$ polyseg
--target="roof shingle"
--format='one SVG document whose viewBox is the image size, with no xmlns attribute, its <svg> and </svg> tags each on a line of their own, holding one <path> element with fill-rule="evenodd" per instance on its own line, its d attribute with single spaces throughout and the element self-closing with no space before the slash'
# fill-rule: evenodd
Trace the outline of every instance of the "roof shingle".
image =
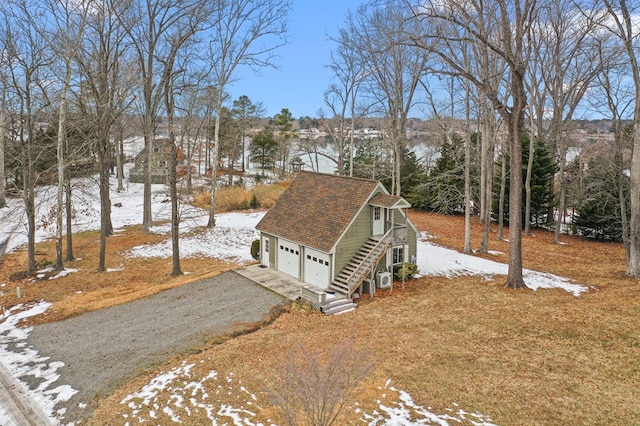
<svg viewBox="0 0 640 426">
<path fill-rule="evenodd" d="M 380 183 L 372 180 L 318 173 L 306 172 L 301 172 L 292 182 L 288 189 L 282 194 L 274 206 L 266 214 L 256 227 L 260 231 L 302 244 L 328 253 L 338 241 L 362 206 L 367 202 Z"/>
</svg>

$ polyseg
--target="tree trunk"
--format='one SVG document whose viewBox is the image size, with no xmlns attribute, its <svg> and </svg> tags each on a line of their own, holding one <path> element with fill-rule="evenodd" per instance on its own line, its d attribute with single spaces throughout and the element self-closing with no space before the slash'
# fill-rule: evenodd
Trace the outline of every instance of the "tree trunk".
<svg viewBox="0 0 640 426">
<path fill-rule="evenodd" d="M 124 184 L 123 186 L 124 178 L 124 157 L 123 134 L 121 126 L 118 130 L 118 135 L 116 143 L 116 155 L 117 177 L 117 191 L 121 192 L 124 191 Z"/>
<path fill-rule="evenodd" d="M 7 207 L 5 195 L 5 149 L 6 141 L 5 120 L 4 103 L 0 107 L 0 208 L 4 208 Z"/>
<path fill-rule="evenodd" d="M 36 272 L 35 251 L 35 233 L 36 229 L 35 222 L 35 192 L 33 184 L 30 179 L 28 186 L 25 187 L 25 203 L 28 228 L 28 232 L 27 253 L 28 259 L 27 274 L 30 275 Z M 27 185 L 27 181 L 25 181 L 25 185 Z"/>
<path fill-rule="evenodd" d="M 186 188 L 187 194 L 191 195 L 193 191 L 192 182 L 192 170 L 193 158 L 192 160 L 193 152 L 193 142 L 189 136 L 187 138 L 187 153 L 186 162 L 187 160 L 186 168 L 187 166 L 186 173 Z"/>
<path fill-rule="evenodd" d="M 403 144 L 399 144 L 396 148 L 395 171 L 395 180 L 396 184 L 395 193 L 396 196 L 401 196 L 401 174 L 402 166 L 404 155 L 404 151 Z"/>
<path fill-rule="evenodd" d="M 560 148 L 559 175 L 559 185 L 558 208 L 557 219 L 554 234 L 554 244 L 560 244 L 560 237 L 565 216 L 566 185 L 564 176 L 566 163 L 566 157 L 567 149 L 565 140 L 560 140 L 559 142 Z"/>
<path fill-rule="evenodd" d="M 625 254 L 627 262 L 629 265 L 630 255 L 629 226 L 627 215 L 627 206 L 625 190 L 625 182 L 626 178 L 622 150 L 622 126 L 619 120 L 616 117 L 613 122 L 615 149 L 615 157 L 618 168 L 617 170 L 618 196 L 620 208 L 622 231 L 622 239 L 625 250 Z M 582 165 L 580 170 L 582 172 Z"/>
<path fill-rule="evenodd" d="M 110 208 L 109 185 L 109 170 L 107 162 L 107 156 L 105 146 L 99 148 L 99 186 L 101 205 L 100 247 L 98 272 L 106 272 L 106 242 L 107 236 L 111 234 Z M 104 140 L 99 143 L 103 144 Z"/>
<path fill-rule="evenodd" d="M 210 196 L 209 219 L 206 227 L 211 228 L 215 227 L 215 207 L 217 180 L 217 165 L 219 145 L 219 138 L 220 116 L 222 108 L 222 93 L 219 91 L 217 95 L 216 106 L 216 114 L 214 132 L 214 137 L 213 146 L 211 150 L 211 173 Z M 263 175 L 264 173 L 264 167 L 263 169 Z"/>
<path fill-rule="evenodd" d="M 71 183 L 70 176 L 68 170 L 65 173 L 65 187 L 66 195 L 65 193 L 66 223 L 66 260 L 70 261 L 74 260 L 73 247 L 73 226 L 72 222 L 73 218 L 72 203 L 72 196 Z"/>
<path fill-rule="evenodd" d="M 484 200 L 483 206 L 484 212 L 482 220 L 483 226 L 483 232 L 481 244 L 479 249 L 480 253 L 488 253 L 489 237 L 491 226 L 492 195 L 493 191 L 493 167 L 494 145 L 494 132 L 493 123 L 489 124 L 489 116 L 484 118 L 483 132 L 481 142 L 482 148 L 481 175 L 484 181 L 484 189 L 481 196 Z"/>
<path fill-rule="evenodd" d="M 510 145 L 510 182 L 509 205 L 509 259 L 507 280 L 505 284 L 505 288 L 525 288 L 522 271 L 522 186 L 523 182 L 522 175 L 522 124 L 524 112 L 526 105 L 526 94 L 524 90 L 524 73 L 521 69 L 512 71 L 513 110 L 507 116 L 508 120 Z"/>
<path fill-rule="evenodd" d="M 149 123 L 145 123 L 145 143 L 146 155 L 145 174 L 143 194 L 143 212 L 142 231 L 147 232 L 153 224 L 151 206 L 151 195 L 153 152 L 154 144 L 153 125 L 151 122 L 151 117 L 148 117 Z"/>
<path fill-rule="evenodd" d="M 640 277 L 640 107 L 637 106 L 634 120 L 633 141 L 633 150 L 631 162 L 630 179 L 630 221 L 629 244 L 629 259 L 627 271 L 627 275 L 633 277 Z M 640 80 L 636 84 L 638 89 L 635 97 L 640 96 Z M 636 103 L 640 104 L 640 100 L 636 97 Z"/>
<path fill-rule="evenodd" d="M 487 126 L 485 122 L 488 118 L 485 115 L 485 109 L 480 109 L 477 120 L 477 134 L 479 149 L 479 156 L 480 160 L 479 165 L 479 169 L 480 185 L 479 189 L 480 193 L 480 209 L 479 220 L 484 224 L 486 208 L 485 208 L 487 185 L 487 177 L 485 168 L 486 166 L 486 158 L 487 152 L 486 148 L 487 130 Z"/>
<path fill-rule="evenodd" d="M 498 212 L 498 232 L 497 237 L 499 241 L 504 241 L 504 208 L 506 188 L 506 159 L 505 157 L 506 153 L 505 147 L 503 141 L 503 150 L 501 162 L 501 173 L 500 188 Z"/>
<path fill-rule="evenodd" d="M 177 150 L 174 142 L 171 140 L 171 154 L 169 176 L 169 180 L 171 203 L 171 220 L 172 242 L 172 270 L 171 275 L 174 276 L 182 275 L 179 250 L 179 218 L 178 205 L 177 182 L 177 175 L 176 171 L 177 159 Z"/>
<path fill-rule="evenodd" d="M 531 232 L 531 195 L 531 184 L 533 164 L 534 160 L 535 144 L 533 139 L 531 135 L 529 138 L 529 153 L 526 176 L 525 185 L 525 213 L 524 217 L 525 223 L 525 234 L 530 236 Z"/>
<path fill-rule="evenodd" d="M 145 175 L 143 193 L 143 218 L 141 228 L 143 232 L 148 232 L 153 223 L 151 207 L 151 196 L 153 152 L 155 137 L 155 112 L 153 99 L 154 95 L 154 84 L 153 80 L 154 64 L 154 52 L 148 51 L 146 61 L 146 74 L 143 80 L 144 112 L 143 120 L 144 132 L 144 138 L 146 153 Z"/>
<path fill-rule="evenodd" d="M 27 220 L 27 274 L 30 275 L 36 272 L 35 251 L 35 234 L 36 230 L 35 221 L 35 181 L 33 144 L 35 143 L 35 137 L 31 114 L 30 99 L 27 93 L 26 105 L 27 104 L 26 112 L 27 120 L 27 141 L 24 137 L 23 130 L 21 130 L 20 142 L 22 147 L 21 154 L 23 177 L 23 195 Z"/>
<path fill-rule="evenodd" d="M 64 204 L 65 184 L 65 159 L 66 113 L 66 83 L 62 90 L 59 111 L 59 117 L 57 141 L 57 176 L 58 180 L 56 212 L 56 241 L 55 245 L 56 259 L 55 270 L 60 271 L 64 270 L 63 255 L 63 218 L 65 210 Z M 67 81 L 70 75 L 70 70 L 67 69 L 68 76 Z"/>
<path fill-rule="evenodd" d="M 465 146 L 464 174 L 465 224 L 465 232 L 463 253 L 468 254 L 472 252 L 471 244 L 471 183 L 470 170 L 471 144 L 470 121 L 470 95 L 471 97 L 469 82 L 466 82 L 466 120 L 465 120 L 467 127 L 466 131 Z"/>
</svg>

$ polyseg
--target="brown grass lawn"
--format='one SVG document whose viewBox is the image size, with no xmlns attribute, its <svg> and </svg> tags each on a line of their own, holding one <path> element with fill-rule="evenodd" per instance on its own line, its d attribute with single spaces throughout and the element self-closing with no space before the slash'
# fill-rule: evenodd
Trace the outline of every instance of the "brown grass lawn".
<svg viewBox="0 0 640 426">
<path fill-rule="evenodd" d="M 238 389 L 243 385 L 258 396 L 255 422 L 283 423 L 265 392 L 286 360 L 285 354 L 296 344 L 329 352 L 348 341 L 368 353 L 375 366 L 369 378 L 362 382 L 348 406 L 359 403 L 362 410 L 370 412 L 378 407 L 376 401 L 392 391 L 380 389 L 388 379 L 395 388 L 408 392 L 417 404 L 442 412 L 456 403 L 464 410 L 481 412 L 500 425 L 640 425 L 640 281 L 624 277 L 625 263 L 623 248 L 618 244 L 591 242 L 565 236 L 563 245 L 553 245 L 551 233 L 535 230 L 532 236 L 523 236 L 524 267 L 568 277 L 593 288 L 578 298 L 562 290 L 504 290 L 504 276 L 488 282 L 476 276 L 452 279 L 427 277 L 411 281 L 407 287 L 370 300 L 362 300 L 356 312 L 327 317 L 295 304 L 270 325 L 248 335 L 213 342 L 201 352 L 185 359 L 196 364 L 191 375 L 201 377 L 215 369 L 221 378 L 232 372 Z M 125 236 L 110 238 L 110 266 L 125 265 L 124 271 L 105 274 L 94 273 L 96 233 L 77 236 L 77 254 L 84 259 L 69 265 L 83 270 L 54 282 L 21 283 L 28 299 L 44 299 L 55 302 L 48 319 L 59 318 L 138 297 L 231 267 L 211 260 L 184 261 L 184 269 L 194 273 L 178 279 L 170 278 L 168 260 L 128 260 L 117 253 L 143 241 L 158 238 L 130 229 Z M 463 218 L 414 212 L 411 217 L 419 228 L 436 237 L 435 243 L 457 249 L 462 248 Z M 126 406 L 119 403 L 125 395 L 140 389 L 157 371 L 124 384 L 115 394 L 100 402 L 91 424 L 122 424 Z M 8 257 L 2 270 L 3 278 L 24 268 L 20 253 Z M 488 257 L 506 262 L 508 245 L 495 240 L 494 234 L 489 248 L 506 254 Z M 348 407 L 337 424 L 361 424 L 355 411 Z M 40 259 L 52 260 L 51 247 L 45 244 L 39 246 Z M 222 402 L 237 404 L 238 392 L 216 396 Z M 188 418 L 194 424 L 211 423 L 202 412 Z M 479 244 L 480 227 L 474 222 L 474 248 Z M 0 302 L 11 303 L 10 288 Z M 182 360 L 174 360 L 165 370 L 181 364 Z M 168 423 L 160 412 L 159 423 Z"/>
<path fill-rule="evenodd" d="M 127 251 L 138 245 L 163 241 L 166 236 L 145 233 L 141 232 L 139 227 L 130 227 L 107 238 L 107 268 L 113 272 L 97 273 L 99 254 L 99 232 L 86 232 L 74 235 L 74 253 L 76 260 L 65 263 L 65 267 L 79 270 L 65 277 L 49 281 L 49 276 L 57 274 L 53 271 L 40 279 L 33 277 L 23 277 L 26 266 L 26 251 L 17 252 L 5 256 L 0 271 L 0 283 L 5 283 L 0 298 L 0 306 L 7 308 L 19 303 L 42 300 L 53 303 L 52 307 L 43 315 L 30 319 L 31 324 L 58 320 L 77 315 L 87 311 L 100 309 L 154 294 L 166 289 L 211 276 L 238 266 L 227 262 L 210 259 L 182 259 L 181 266 L 186 275 L 171 277 L 171 259 L 152 259 L 130 258 L 125 255 Z M 55 263 L 55 247 L 53 241 L 37 244 L 36 261 L 40 268 Z M 23 297 L 20 301 L 16 296 L 16 287 L 20 287 Z"/>
</svg>

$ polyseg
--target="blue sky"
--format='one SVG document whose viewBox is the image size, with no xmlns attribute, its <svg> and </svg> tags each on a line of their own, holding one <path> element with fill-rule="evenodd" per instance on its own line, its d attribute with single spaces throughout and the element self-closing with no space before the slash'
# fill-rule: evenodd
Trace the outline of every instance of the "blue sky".
<svg viewBox="0 0 640 426">
<path fill-rule="evenodd" d="M 329 63 L 330 53 L 335 44 L 327 40 L 327 34 L 336 35 L 338 27 L 343 25 L 345 16 L 348 10 L 355 11 L 365 0 L 294 0 L 292 10 L 289 16 L 288 32 L 291 42 L 277 51 L 279 69 L 265 68 L 258 77 L 249 70 L 239 70 L 240 79 L 227 89 L 233 100 L 245 94 L 255 103 L 260 102 L 266 107 L 266 116 L 273 116 L 283 108 L 288 108 L 295 117 L 307 116 L 316 117 L 318 109 L 323 106 L 323 93 L 329 85 L 332 73 L 325 67 Z"/>
</svg>

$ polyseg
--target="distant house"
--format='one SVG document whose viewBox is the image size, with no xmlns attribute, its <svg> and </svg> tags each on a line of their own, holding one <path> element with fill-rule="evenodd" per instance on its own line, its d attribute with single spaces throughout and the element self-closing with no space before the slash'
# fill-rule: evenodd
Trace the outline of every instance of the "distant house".
<svg viewBox="0 0 640 426">
<path fill-rule="evenodd" d="M 266 214 L 256 227 L 260 234 L 260 261 L 263 266 L 275 269 L 296 278 L 313 290 L 311 296 L 319 302 L 324 300 L 324 293 L 329 292 L 347 299 L 363 292 L 373 294 L 376 288 L 388 288 L 392 282 L 392 269 L 394 265 L 409 262 L 415 262 L 417 242 L 419 233 L 407 216 L 408 202 L 401 197 L 390 195 L 380 182 L 372 180 L 301 171 L 271 209 Z"/>
<path fill-rule="evenodd" d="M 153 143 L 153 156 L 151 178 L 152 184 L 164 184 L 168 183 L 168 178 L 171 150 L 171 142 L 167 139 L 155 139 Z M 147 150 L 145 146 L 134 158 L 134 166 L 131 168 L 129 178 L 131 182 L 144 183 L 146 174 Z"/>
</svg>

